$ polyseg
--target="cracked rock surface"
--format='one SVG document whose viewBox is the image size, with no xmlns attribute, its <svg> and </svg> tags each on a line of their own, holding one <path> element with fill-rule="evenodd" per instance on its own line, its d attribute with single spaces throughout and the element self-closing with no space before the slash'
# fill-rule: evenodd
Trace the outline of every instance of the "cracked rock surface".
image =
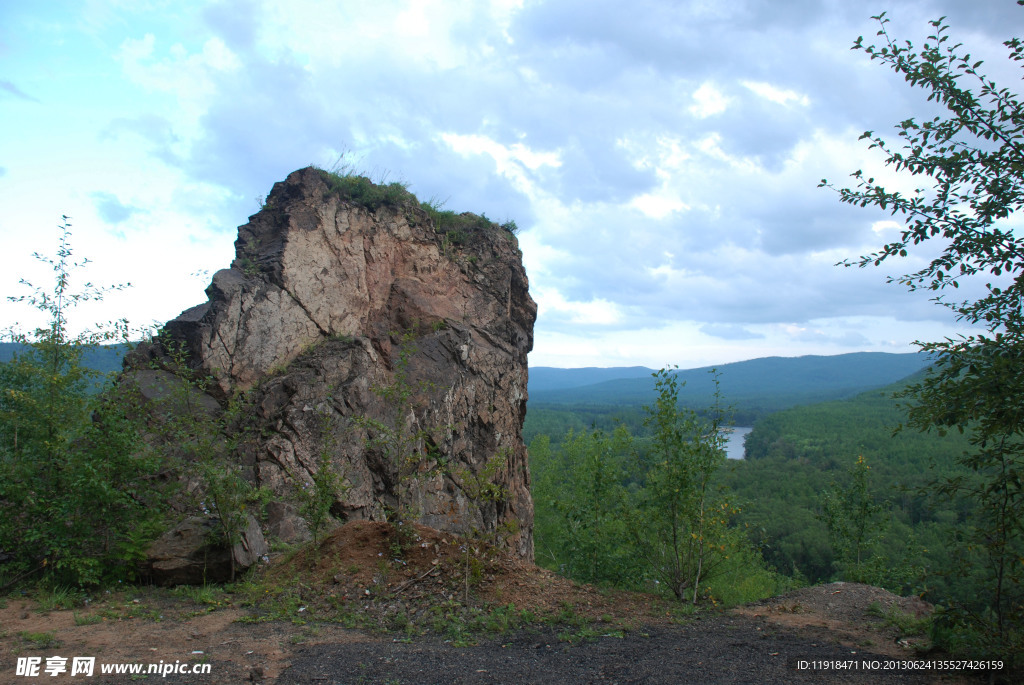
<svg viewBox="0 0 1024 685">
<path fill-rule="evenodd" d="M 527 397 L 527 354 L 532 347 L 536 313 L 515 235 L 476 216 L 459 223 L 459 231 L 439 226 L 411 195 L 371 208 L 347 198 L 327 172 L 307 167 L 275 185 L 262 210 L 239 228 L 234 262 L 213 276 L 206 301 L 165 324 L 162 342 L 143 344 L 126 362 L 138 373 L 155 365 L 171 371 L 166 346 L 173 342 L 188 351 L 191 369 L 211 377 L 209 395 L 223 406 L 230 397 L 243 397 L 244 435 L 236 454 L 253 483 L 269 487 L 278 498 L 270 508 L 269 533 L 285 541 L 304 538 L 309 532 L 291 500 L 296 488 L 311 484 L 321 453 L 328 449 L 332 468 L 344 476 L 351 489 L 331 508 L 338 518 L 380 520 L 394 507 L 399 478 L 393 457 L 369 444 L 366 418 L 426 433 L 433 458 L 423 459 L 421 477 L 412 479 L 410 498 L 416 520 L 444 531 L 491 530 L 513 522 L 518 530 L 505 543 L 522 558 L 531 559 L 533 515 L 526 450 L 521 437 Z M 508 492 L 501 502 L 473 502 L 458 474 L 478 473 L 498 454 L 506 460 L 493 479 Z M 377 391 L 395 381 L 402 349 L 409 354 L 404 371 L 413 393 L 411 412 L 399 418 Z"/>
</svg>

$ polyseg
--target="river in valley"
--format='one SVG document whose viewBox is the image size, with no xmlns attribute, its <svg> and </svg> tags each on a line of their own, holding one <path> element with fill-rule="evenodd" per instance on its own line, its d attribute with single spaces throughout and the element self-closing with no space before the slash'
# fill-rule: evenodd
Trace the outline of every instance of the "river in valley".
<svg viewBox="0 0 1024 685">
<path fill-rule="evenodd" d="M 728 459 L 737 459 L 742 460 L 744 457 L 744 442 L 747 435 L 752 431 L 752 427 L 733 427 L 726 430 L 727 441 L 725 447 L 726 455 Z"/>
</svg>

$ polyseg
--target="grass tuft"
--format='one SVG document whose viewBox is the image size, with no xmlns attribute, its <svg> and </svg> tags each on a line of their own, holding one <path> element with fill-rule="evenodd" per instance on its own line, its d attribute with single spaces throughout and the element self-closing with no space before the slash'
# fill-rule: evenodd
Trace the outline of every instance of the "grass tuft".
<svg viewBox="0 0 1024 685">
<path fill-rule="evenodd" d="M 376 184 L 368 177 L 354 173 L 347 169 L 329 171 L 321 169 L 331 191 L 352 202 L 371 210 L 384 206 L 397 207 L 409 201 L 418 202 L 414 195 L 408 191 L 408 183 L 402 182 L 394 182 L 383 184 Z"/>
<path fill-rule="evenodd" d="M 900 634 L 900 638 L 928 635 L 931 631 L 933 620 L 931 616 L 918 617 L 910 613 L 901 610 L 895 605 L 885 608 L 877 601 L 871 603 L 866 610 L 866 614 L 884 619 L 884 623 L 897 629 Z"/>
<path fill-rule="evenodd" d="M 49 649 L 59 647 L 62 643 L 56 638 L 56 634 L 52 631 L 46 632 L 31 632 L 23 631 L 18 633 L 20 638 L 29 648 L 36 649 Z"/>
<path fill-rule="evenodd" d="M 36 593 L 35 598 L 38 604 L 37 610 L 41 612 L 71 609 L 83 603 L 86 595 L 81 590 L 64 585 L 59 585 L 50 588 L 40 587 Z"/>
</svg>

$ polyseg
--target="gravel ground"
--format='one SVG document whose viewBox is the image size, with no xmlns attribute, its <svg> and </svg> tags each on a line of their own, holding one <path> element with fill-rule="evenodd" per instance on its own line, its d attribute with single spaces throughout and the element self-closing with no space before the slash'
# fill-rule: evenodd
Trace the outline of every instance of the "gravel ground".
<svg viewBox="0 0 1024 685">
<path fill-rule="evenodd" d="M 436 639 L 421 639 L 406 643 L 385 639 L 362 643 L 317 645 L 299 649 L 277 681 L 279 685 L 382 683 L 397 684 L 555 683 L 889 683 L 964 683 L 984 681 L 913 672 L 797 670 L 797 661 L 829 660 L 861 664 L 864 660 L 884 662 L 892 657 L 843 646 L 831 639 L 827 630 L 783 628 L 770 622 L 768 618 L 724 614 L 696 620 L 689 624 L 632 631 L 623 638 L 605 637 L 573 644 L 561 642 L 554 631 L 525 632 L 461 649 Z"/>
</svg>

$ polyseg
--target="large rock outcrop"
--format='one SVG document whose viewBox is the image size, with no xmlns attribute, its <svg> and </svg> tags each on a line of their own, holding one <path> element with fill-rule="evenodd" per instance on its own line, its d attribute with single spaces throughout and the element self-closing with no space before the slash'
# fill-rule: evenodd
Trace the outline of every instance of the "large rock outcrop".
<svg viewBox="0 0 1024 685">
<path fill-rule="evenodd" d="M 177 372 L 167 353 L 175 345 L 188 351 L 189 366 L 212 379 L 207 392 L 218 402 L 241 398 L 243 410 L 236 456 L 253 482 L 271 488 L 279 500 L 270 508 L 270 533 L 284 539 L 301 538 L 307 531 L 292 502 L 295 488 L 310 484 L 324 452 L 350 487 L 331 510 L 342 518 L 379 520 L 395 509 L 398 489 L 408 486 L 406 502 L 418 521 L 446 531 L 493 530 L 513 522 L 519 530 L 506 541 L 521 557 L 532 558 L 532 511 L 526 450 L 521 435 L 527 400 L 527 354 L 532 347 L 536 311 L 514 234 L 480 217 L 427 211 L 402 188 L 373 186 L 306 167 L 274 186 L 263 209 L 239 230 L 232 267 L 216 273 L 206 291 L 210 301 L 186 311 L 166 325 L 161 341 L 141 346 L 129 359 L 129 366 L 148 374 Z M 412 478 L 403 480 L 393 454 L 372 442 L 374 421 L 421 433 Z M 493 478 L 508 494 L 500 501 L 474 501 L 466 481 L 499 455 L 505 461 Z M 413 393 L 400 417 L 396 403 L 379 392 L 399 381 Z"/>
</svg>

